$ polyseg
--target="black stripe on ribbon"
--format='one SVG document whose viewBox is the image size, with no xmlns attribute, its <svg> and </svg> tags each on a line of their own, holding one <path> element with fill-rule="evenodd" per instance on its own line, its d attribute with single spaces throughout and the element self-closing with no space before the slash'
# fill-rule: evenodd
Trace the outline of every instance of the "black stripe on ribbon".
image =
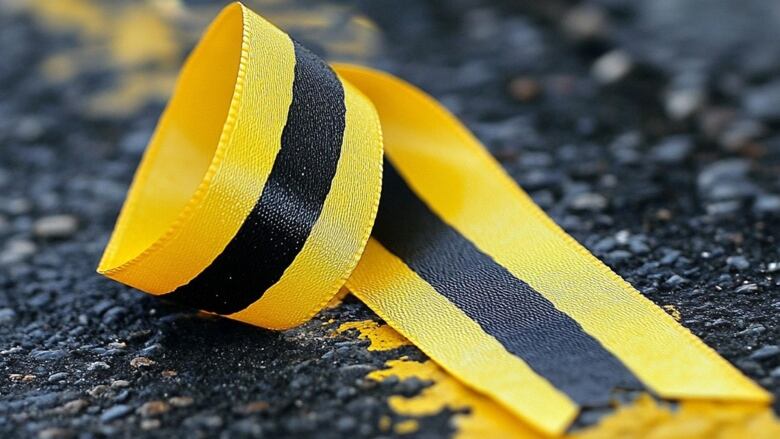
<svg viewBox="0 0 780 439">
<path fill-rule="evenodd" d="M 484 331 L 495 338 L 511 353 L 525 361 L 533 370 L 582 406 L 601 406 L 609 403 L 611 394 L 615 389 L 643 389 L 643 385 L 623 364 L 592 337 L 573 319 L 556 308 L 552 303 L 526 283 L 516 277 L 439 218 L 424 202 L 417 197 L 390 163 L 385 161 L 382 196 L 373 236 L 436 290 L 481 326 Z"/>
<path fill-rule="evenodd" d="M 267 181 L 256 204 L 234 237 L 212 263 L 187 284 L 163 296 L 189 306 L 221 314 L 228 314 L 240 311 L 259 299 L 267 289 L 277 282 L 299 253 L 320 215 L 337 169 L 345 126 L 346 109 L 342 84 L 327 64 L 297 43 L 293 41 L 296 61 L 292 86 L 292 100 L 281 138 L 281 148 L 276 157 Z"/>
</svg>

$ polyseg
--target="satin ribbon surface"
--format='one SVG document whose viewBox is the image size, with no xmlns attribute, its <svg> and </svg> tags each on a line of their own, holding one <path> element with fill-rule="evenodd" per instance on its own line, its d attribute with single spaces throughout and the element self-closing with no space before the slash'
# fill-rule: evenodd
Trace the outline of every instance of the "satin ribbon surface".
<svg viewBox="0 0 780 439">
<path fill-rule="evenodd" d="M 344 286 L 457 379 L 495 400 L 535 428 L 552 435 L 565 431 L 582 407 L 607 406 L 621 390 L 645 391 L 666 399 L 705 399 L 768 402 L 771 397 L 579 245 L 537 207 L 461 123 L 427 95 L 399 79 L 378 71 L 351 65 L 330 66 L 238 2 L 224 9 L 190 56 L 138 170 L 98 271 L 106 276 L 162 298 L 266 328 L 282 330 L 308 321 Z"/>
</svg>

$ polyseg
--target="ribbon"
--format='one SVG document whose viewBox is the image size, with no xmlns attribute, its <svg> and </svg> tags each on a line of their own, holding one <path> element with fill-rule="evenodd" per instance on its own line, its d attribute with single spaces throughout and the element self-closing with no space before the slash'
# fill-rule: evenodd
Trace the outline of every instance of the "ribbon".
<svg viewBox="0 0 780 439">
<path fill-rule="evenodd" d="M 136 175 L 98 271 L 111 278 L 154 295 L 265 328 L 282 330 L 311 319 L 344 286 L 461 382 L 495 400 L 534 427 L 557 435 L 567 428 L 582 407 L 607 406 L 620 390 L 642 390 L 663 398 L 769 401 L 771 397 L 579 245 L 538 208 L 462 124 L 425 93 L 386 73 L 351 65 L 330 66 L 240 3 L 225 7 L 188 59 Z"/>
</svg>

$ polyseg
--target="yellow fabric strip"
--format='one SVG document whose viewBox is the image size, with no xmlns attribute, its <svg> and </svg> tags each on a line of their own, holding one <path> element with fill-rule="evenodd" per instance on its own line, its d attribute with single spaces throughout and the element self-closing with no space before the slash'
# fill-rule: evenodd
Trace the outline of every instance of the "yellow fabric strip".
<svg viewBox="0 0 780 439">
<path fill-rule="evenodd" d="M 282 32 L 240 4 L 232 4 L 219 15 L 185 65 L 175 91 L 140 166 L 98 271 L 116 280 L 152 294 L 198 299 L 232 318 L 267 328 L 285 329 L 306 321 L 322 308 L 345 284 L 391 325 L 461 381 L 498 402 L 537 429 L 552 434 L 562 433 L 579 411 L 573 400 L 533 368 L 457 305 L 369 236 L 377 213 L 382 183 L 383 148 L 406 182 L 435 215 L 506 276 L 529 285 L 557 308 L 555 312 L 578 324 L 576 329 L 624 369 L 636 375 L 648 389 L 665 397 L 769 401 L 769 394 L 748 380 L 704 344 L 643 297 L 563 232 L 523 193 L 464 127 L 431 98 L 397 78 L 365 68 L 342 65 L 334 73 Z M 335 146 L 323 155 L 328 178 L 311 178 L 311 169 L 295 169 L 273 181 L 279 160 L 297 138 L 317 157 L 319 143 Z M 305 221 L 289 211 L 281 219 L 257 208 L 268 189 L 271 201 L 310 210 Z M 240 284 L 248 272 L 276 274 L 261 288 L 244 281 L 240 293 L 223 286 Z M 254 235 L 292 237 L 261 248 L 252 245 Z M 339 112 L 321 112 L 318 119 L 306 119 L 312 101 L 325 102 L 318 108 L 338 108 Z M 251 264 L 270 254 L 288 255 L 273 268 Z M 312 85 L 323 84 L 323 94 L 312 93 Z M 236 274 L 237 259 L 248 269 Z M 480 300 L 480 291 L 473 291 L 472 302 Z M 574 369 L 567 378 L 578 379 Z M 285 181 L 298 185 L 276 186 Z"/>
<path fill-rule="evenodd" d="M 547 431 L 562 432 L 578 414 L 578 406 L 532 370 L 521 360 L 507 352 L 504 347 L 484 331 L 472 320 L 407 267 L 403 262 L 372 238 L 368 244 L 363 257 L 347 283 L 349 289 L 389 324 L 436 361 L 451 374 L 472 388 L 487 394 L 529 423 Z"/>
<path fill-rule="evenodd" d="M 284 329 L 305 322 L 325 306 L 344 284 L 360 258 L 359 250 L 364 247 L 368 239 L 379 202 L 381 183 L 382 144 L 380 127 L 373 105 L 347 82 L 346 87 L 346 126 L 338 170 L 321 215 L 306 243 L 291 267 L 285 273 L 279 282 L 266 291 L 262 298 L 244 310 L 229 316 L 250 323 L 261 323 L 265 328 Z M 359 196 L 355 196 L 356 188 L 364 188 Z"/>
<path fill-rule="evenodd" d="M 235 5 L 224 9 L 205 33 L 204 40 L 209 44 L 200 44 L 189 58 L 178 81 L 174 94 L 160 121 L 137 173 L 111 239 L 98 268 L 99 272 L 151 294 L 166 293 L 191 280 L 215 258 L 234 235 L 251 209 L 264 185 L 279 148 L 279 142 L 292 96 L 292 74 L 295 61 L 291 39 L 255 14 L 244 13 L 242 8 Z M 272 105 L 249 105 L 254 102 L 272 102 Z M 275 62 L 257 62 L 271 58 Z"/>
<path fill-rule="evenodd" d="M 478 142 L 459 122 L 423 93 L 391 76 L 366 69 L 344 66 L 338 70 L 374 102 L 382 121 L 386 153 L 418 194 L 444 220 L 514 274 L 528 283 L 577 321 L 659 395 L 670 398 L 717 398 L 768 401 L 771 395 L 745 377 L 659 308 L 640 294 L 553 223 L 506 174 Z M 502 212 L 494 216 L 488 212 Z"/>
</svg>

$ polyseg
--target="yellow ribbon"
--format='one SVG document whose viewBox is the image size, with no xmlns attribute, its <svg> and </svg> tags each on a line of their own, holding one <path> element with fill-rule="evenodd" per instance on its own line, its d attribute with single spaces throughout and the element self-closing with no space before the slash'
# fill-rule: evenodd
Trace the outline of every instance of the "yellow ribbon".
<svg viewBox="0 0 780 439">
<path fill-rule="evenodd" d="M 507 175 L 479 143 L 454 117 L 421 91 L 391 75 L 358 66 L 336 65 L 330 68 L 269 23 L 238 3 L 225 7 L 188 60 L 137 173 L 98 272 L 136 288 L 268 329 L 285 329 L 309 320 L 344 286 L 456 378 L 498 402 L 539 430 L 556 435 L 566 429 L 582 406 L 604 404 L 615 390 L 644 390 L 667 399 L 701 399 L 769 402 L 771 395 L 750 381 L 683 327 L 640 294 L 554 224 Z"/>
</svg>

